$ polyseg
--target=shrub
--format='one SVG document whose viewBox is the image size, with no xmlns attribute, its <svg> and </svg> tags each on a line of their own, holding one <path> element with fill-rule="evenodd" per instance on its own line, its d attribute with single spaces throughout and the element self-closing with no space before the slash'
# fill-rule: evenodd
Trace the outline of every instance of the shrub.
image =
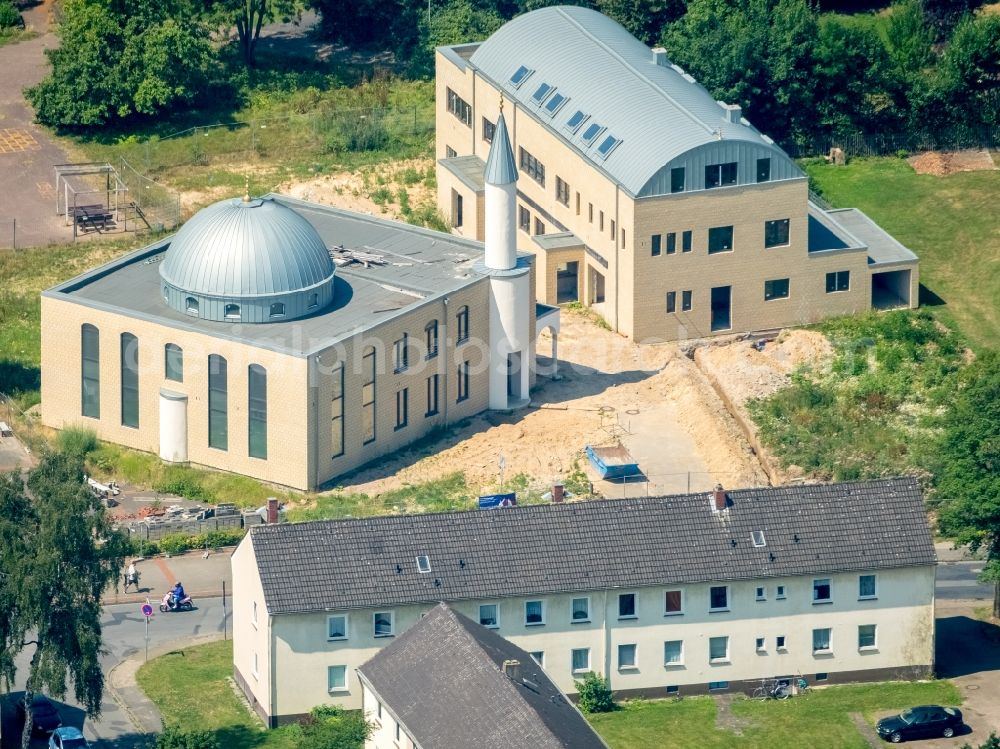
<svg viewBox="0 0 1000 749">
<path fill-rule="evenodd" d="M 171 466 L 166 469 L 162 477 L 156 480 L 153 485 L 154 490 L 160 493 L 173 494 L 191 499 L 209 500 L 214 499 L 211 492 L 203 485 L 201 476 L 191 469 L 179 466 Z"/>
<path fill-rule="evenodd" d="M 579 694 L 579 705 L 581 710 L 586 713 L 596 713 L 611 712 L 619 709 L 613 699 L 613 694 L 607 679 L 600 675 L 592 672 L 587 675 L 583 681 L 575 682 L 576 687 Z"/>
<path fill-rule="evenodd" d="M 220 743 L 213 732 L 202 730 L 194 730 L 186 731 L 176 726 L 167 726 L 161 734 L 157 735 L 149 745 L 149 749 L 221 749 Z"/>
<path fill-rule="evenodd" d="M 59 451 L 78 458 L 84 458 L 97 449 L 99 445 L 95 432 L 87 428 L 69 427 L 59 432 L 57 436 L 57 446 Z"/>
<path fill-rule="evenodd" d="M 10 0 L 0 0 L 0 29 L 4 29 L 17 27 L 21 25 L 21 17 L 17 9 Z"/>
<path fill-rule="evenodd" d="M 166 554 L 179 554 L 194 548 L 193 543 L 195 537 L 190 535 L 177 533 L 179 534 L 167 534 L 161 537 L 158 543 L 161 551 Z"/>
</svg>

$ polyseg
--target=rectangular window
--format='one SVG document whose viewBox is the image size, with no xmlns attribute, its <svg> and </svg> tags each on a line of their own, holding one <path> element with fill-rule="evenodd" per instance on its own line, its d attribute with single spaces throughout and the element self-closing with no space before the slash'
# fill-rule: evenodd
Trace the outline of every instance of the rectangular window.
<svg viewBox="0 0 1000 749">
<path fill-rule="evenodd" d="M 347 689 L 347 675 L 346 666 L 342 665 L 328 667 L 328 692 L 343 691 Z"/>
<path fill-rule="evenodd" d="M 687 230 L 682 233 L 682 252 L 692 252 L 692 230 Z"/>
<path fill-rule="evenodd" d="M 771 158 L 758 158 L 756 161 L 756 181 L 759 183 L 770 181 L 771 171 Z"/>
<path fill-rule="evenodd" d="M 546 234 L 546 228 L 544 223 L 537 216 L 535 219 L 535 229 L 534 234 L 535 236 L 542 235 Z"/>
<path fill-rule="evenodd" d="M 252 655 L 252 673 L 255 677 L 259 677 L 258 664 L 258 655 L 255 650 Z"/>
<path fill-rule="evenodd" d="M 788 219 L 765 221 L 765 229 L 764 244 L 765 248 L 770 248 L 789 244 L 789 235 L 790 220 Z"/>
<path fill-rule="evenodd" d="M 705 188 L 709 189 L 722 186 L 735 185 L 737 182 L 737 162 L 727 162 L 729 163 L 710 165 L 705 167 Z"/>
<path fill-rule="evenodd" d="M 599 230 L 602 231 L 604 230 L 604 213 L 603 211 L 599 211 Z"/>
<path fill-rule="evenodd" d="M 623 228 L 621 228 L 620 232 L 621 248 L 624 249 L 626 245 L 626 230 Z"/>
<path fill-rule="evenodd" d="M 733 226 L 725 226 L 710 228 L 708 234 L 708 253 L 711 254 L 733 250 Z"/>
<path fill-rule="evenodd" d="M 676 309 L 676 291 L 671 291 L 666 293 L 666 313 L 675 313 Z"/>
<path fill-rule="evenodd" d="M 470 335 L 469 322 L 469 310 L 468 306 L 463 306 L 459 311 L 456 317 L 457 327 L 457 332 L 456 343 L 461 344 L 468 340 Z"/>
<path fill-rule="evenodd" d="M 571 606 L 571 620 L 573 623 L 590 622 L 590 599 L 586 597 L 572 599 Z"/>
<path fill-rule="evenodd" d="M 345 450 L 344 441 L 345 430 L 344 411 L 344 363 L 339 361 L 331 373 L 332 382 L 331 387 L 332 392 L 331 401 L 331 457 L 335 458 L 343 455 Z"/>
<path fill-rule="evenodd" d="M 729 681 L 714 681 L 709 683 L 709 690 L 712 691 L 727 689 L 729 688 Z"/>
<path fill-rule="evenodd" d="M 448 111 L 470 128 L 472 124 L 472 108 L 465 100 L 460 97 L 451 89 L 447 87 L 447 103 Z"/>
<path fill-rule="evenodd" d="M 393 612 L 377 612 L 373 614 L 373 633 L 374 637 L 384 637 L 393 636 Z"/>
<path fill-rule="evenodd" d="M 850 271 L 841 271 L 837 272 L 831 272 L 826 274 L 826 293 L 840 292 L 849 290 L 850 286 Z"/>
<path fill-rule="evenodd" d="M 830 579 L 813 579 L 813 594 L 812 599 L 813 603 L 824 603 L 832 601 L 832 589 Z"/>
<path fill-rule="evenodd" d="M 248 369 L 248 449 L 249 457 L 267 459 L 267 374 L 264 368 L 253 363 Z"/>
<path fill-rule="evenodd" d="M 580 215 L 581 211 L 581 197 L 579 191 L 575 195 L 575 211 L 576 215 Z"/>
<path fill-rule="evenodd" d="M 674 640 L 664 642 L 664 664 L 668 666 L 675 665 L 679 665 L 683 664 L 683 640 Z"/>
<path fill-rule="evenodd" d="M 434 320 L 425 327 L 425 337 L 426 351 L 425 358 L 430 359 L 435 358 L 439 352 L 439 326 L 437 320 Z"/>
<path fill-rule="evenodd" d="M 165 347 L 165 379 L 179 382 L 183 382 L 183 350 L 177 344 L 168 343 Z"/>
<path fill-rule="evenodd" d="M 557 176 L 556 181 L 556 197 L 559 202 L 568 207 L 570 199 L 570 189 L 569 185 Z"/>
<path fill-rule="evenodd" d="M 681 590 L 670 590 L 665 592 L 665 615 L 677 615 L 683 613 L 683 599 Z"/>
<path fill-rule="evenodd" d="M 877 597 L 876 578 L 875 574 L 859 575 L 859 599 L 873 599 Z"/>
<path fill-rule="evenodd" d="M 827 653 L 831 651 L 831 628 L 818 628 L 813 630 L 813 653 Z"/>
<path fill-rule="evenodd" d="M 525 625 L 544 625 L 544 602 L 540 600 L 531 600 L 524 603 L 525 611 Z"/>
<path fill-rule="evenodd" d="M 446 158 L 454 158 L 457 156 L 457 152 L 451 147 L 446 145 Z"/>
<path fill-rule="evenodd" d="M 462 195 L 452 188 L 452 226 L 456 228 L 460 228 L 463 226 L 464 218 L 463 214 L 464 212 L 464 203 Z"/>
<path fill-rule="evenodd" d="M 690 311 L 692 308 L 692 290 L 683 290 L 682 293 L 682 311 Z"/>
<path fill-rule="evenodd" d="M 755 589 L 755 600 L 760 601 L 766 601 L 766 586 L 757 586 Z"/>
<path fill-rule="evenodd" d="M 482 626 L 490 628 L 498 628 L 499 624 L 498 619 L 498 604 L 483 604 L 479 606 L 479 622 Z"/>
<path fill-rule="evenodd" d="M 482 139 L 488 143 L 492 143 L 495 132 L 496 124 L 484 117 L 482 119 Z"/>
<path fill-rule="evenodd" d="M 588 205 L 588 219 L 589 223 L 593 223 L 594 212 L 593 205 L 594 204 L 590 203 Z"/>
<path fill-rule="evenodd" d="M 766 651 L 765 641 L 765 637 L 759 637 L 755 639 L 755 650 L 758 652 L 762 652 Z"/>
<path fill-rule="evenodd" d="M 670 255 L 676 253 L 676 233 L 672 232 L 666 235 L 666 254 Z"/>
<path fill-rule="evenodd" d="M 618 670 L 636 669 L 636 644 L 622 644 L 618 646 Z"/>
<path fill-rule="evenodd" d="M 223 357 L 211 354 L 208 358 L 209 369 L 208 384 L 208 411 L 209 423 L 208 438 L 210 447 L 223 450 L 228 450 L 228 389 L 227 362 Z"/>
<path fill-rule="evenodd" d="M 677 167 L 671 169 L 671 193 L 683 192 L 685 189 L 685 167 Z"/>
<path fill-rule="evenodd" d="M 432 416 L 437 414 L 439 410 L 439 375 L 435 374 L 426 379 L 426 396 L 427 402 L 425 416 Z"/>
<path fill-rule="evenodd" d="M 709 638 L 709 654 L 711 662 L 729 661 L 729 640 L 728 636 L 722 636 L 720 637 L 713 637 Z"/>
<path fill-rule="evenodd" d="M 616 223 L 613 218 L 610 222 L 610 238 L 614 241 L 616 237 Z"/>
<path fill-rule="evenodd" d="M 573 649 L 571 654 L 572 672 L 577 674 L 582 673 L 586 673 L 590 671 L 590 648 L 580 648 L 578 649 Z"/>
<path fill-rule="evenodd" d="M 785 590 L 785 585 L 777 585 L 776 588 L 776 599 L 783 599 L 786 597 Z"/>
<path fill-rule="evenodd" d="M 873 649 L 877 648 L 876 637 L 877 628 L 875 624 L 859 625 L 858 630 L 858 647 L 860 650 L 869 649 Z"/>
<path fill-rule="evenodd" d="M 348 632 L 347 627 L 348 619 L 346 615 L 332 615 L 327 617 L 327 640 L 344 640 L 348 638 Z"/>
<path fill-rule="evenodd" d="M 256 627 L 258 620 L 257 614 L 258 610 L 258 604 L 255 599 L 252 603 L 252 613 L 251 620 L 252 624 Z"/>
<path fill-rule="evenodd" d="M 408 388 L 403 388 L 396 393 L 396 420 L 395 429 L 398 430 L 404 428 L 408 425 Z"/>
<path fill-rule="evenodd" d="M 826 681 L 828 678 L 828 672 L 817 672 L 815 679 L 817 682 L 822 681 Z"/>
<path fill-rule="evenodd" d="M 764 283 L 764 297 L 765 301 L 776 299 L 789 298 L 789 279 L 783 279 L 766 280 Z"/>
<path fill-rule="evenodd" d="M 544 668 L 544 651 L 532 651 L 528 653 L 530 656 L 540 667 Z"/>
<path fill-rule="evenodd" d="M 781 650 L 786 650 L 786 638 L 784 635 L 776 636 L 776 649 Z"/>
<path fill-rule="evenodd" d="M 626 593 L 618 595 L 618 615 L 620 619 L 632 618 L 636 618 L 636 601 L 634 593 Z"/>
<path fill-rule="evenodd" d="M 469 398 L 470 374 L 470 366 L 469 362 L 463 362 L 459 364 L 457 377 L 458 389 L 457 402 L 461 402 Z"/>
<path fill-rule="evenodd" d="M 120 337 L 120 352 L 121 422 L 123 426 L 139 428 L 139 385 L 138 342 L 137 337 L 129 333 L 122 333 Z"/>
<path fill-rule="evenodd" d="M 728 586 L 714 586 L 710 588 L 710 611 L 724 611 L 729 609 L 728 600 Z"/>
<path fill-rule="evenodd" d="M 362 397 L 361 401 L 362 415 L 362 436 L 363 444 L 372 443 L 376 438 L 376 420 L 375 416 L 376 398 L 376 355 L 374 347 L 370 347 L 364 354 L 362 358 Z"/>
<path fill-rule="evenodd" d="M 530 232 L 531 220 L 530 211 L 523 206 L 519 205 L 518 210 L 518 223 L 520 230 L 527 233 Z"/>
<path fill-rule="evenodd" d="M 394 341 L 394 372 L 397 373 L 403 371 L 408 368 L 409 360 L 408 334 L 404 333 L 402 338 Z"/>
<path fill-rule="evenodd" d="M 659 256 L 661 253 L 661 245 L 662 237 L 659 233 L 651 236 L 650 244 L 651 250 L 651 256 Z"/>
<path fill-rule="evenodd" d="M 520 167 L 521 171 L 529 176 L 533 179 L 540 185 L 544 187 L 545 183 L 545 166 L 532 155 L 522 147 L 519 149 Z"/>
</svg>

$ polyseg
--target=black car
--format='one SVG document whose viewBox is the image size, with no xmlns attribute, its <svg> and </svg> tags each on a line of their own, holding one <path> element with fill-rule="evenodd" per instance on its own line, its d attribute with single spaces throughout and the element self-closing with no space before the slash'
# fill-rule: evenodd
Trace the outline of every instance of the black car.
<svg viewBox="0 0 1000 749">
<path fill-rule="evenodd" d="M 33 696 L 30 708 L 32 716 L 33 728 L 33 733 L 40 734 L 49 734 L 62 725 L 61 718 L 54 704 L 44 695 L 37 694 Z M 23 700 L 17 702 L 17 713 L 21 720 L 25 720 L 25 709 Z"/>
<path fill-rule="evenodd" d="M 928 705 L 910 708 L 897 715 L 884 718 L 878 721 L 876 729 L 880 737 L 894 743 L 898 743 L 905 740 L 943 736 L 947 738 L 954 736 L 963 725 L 962 712 L 957 708 Z"/>
</svg>

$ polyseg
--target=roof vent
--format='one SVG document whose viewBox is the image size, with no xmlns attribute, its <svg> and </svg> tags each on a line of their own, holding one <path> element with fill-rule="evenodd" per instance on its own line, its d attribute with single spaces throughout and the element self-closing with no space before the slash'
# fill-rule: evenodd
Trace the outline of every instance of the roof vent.
<svg viewBox="0 0 1000 749">
<path fill-rule="evenodd" d="M 729 500 L 727 495 L 721 484 L 716 484 L 711 495 L 712 507 L 714 512 L 721 512 L 728 509 L 729 505 Z"/>
<path fill-rule="evenodd" d="M 520 683 L 522 678 L 521 663 L 517 660 L 505 660 L 502 665 L 503 672 L 507 677 L 516 682 Z"/>
<path fill-rule="evenodd" d="M 666 67 L 670 65 L 669 61 L 668 61 L 666 49 L 662 47 L 657 47 L 652 49 L 652 57 L 654 63 L 660 66 Z"/>
<path fill-rule="evenodd" d="M 725 111 L 725 120 L 731 123 L 740 124 L 742 117 L 742 110 L 740 105 L 736 104 L 726 104 L 722 106 Z"/>
<path fill-rule="evenodd" d="M 426 574 L 431 572 L 431 566 L 428 555 L 421 555 L 416 557 L 417 568 L 419 573 Z"/>
</svg>

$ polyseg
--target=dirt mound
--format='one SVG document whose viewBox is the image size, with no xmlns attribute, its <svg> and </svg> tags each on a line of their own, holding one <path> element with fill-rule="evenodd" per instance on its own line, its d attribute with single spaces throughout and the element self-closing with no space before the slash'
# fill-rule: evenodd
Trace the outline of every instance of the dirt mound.
<svg viewBox="0 0 1000 749">
<path fill-rule="evenodd" d="M 988 150 L 980 149 L 965 150 L 949 152 L 929 151 L 908 158 L 907 160 L 917 173 L 938 176 L 944 176 L 958 172 L 993 170 L 997 168 Z"/>
</svg>

